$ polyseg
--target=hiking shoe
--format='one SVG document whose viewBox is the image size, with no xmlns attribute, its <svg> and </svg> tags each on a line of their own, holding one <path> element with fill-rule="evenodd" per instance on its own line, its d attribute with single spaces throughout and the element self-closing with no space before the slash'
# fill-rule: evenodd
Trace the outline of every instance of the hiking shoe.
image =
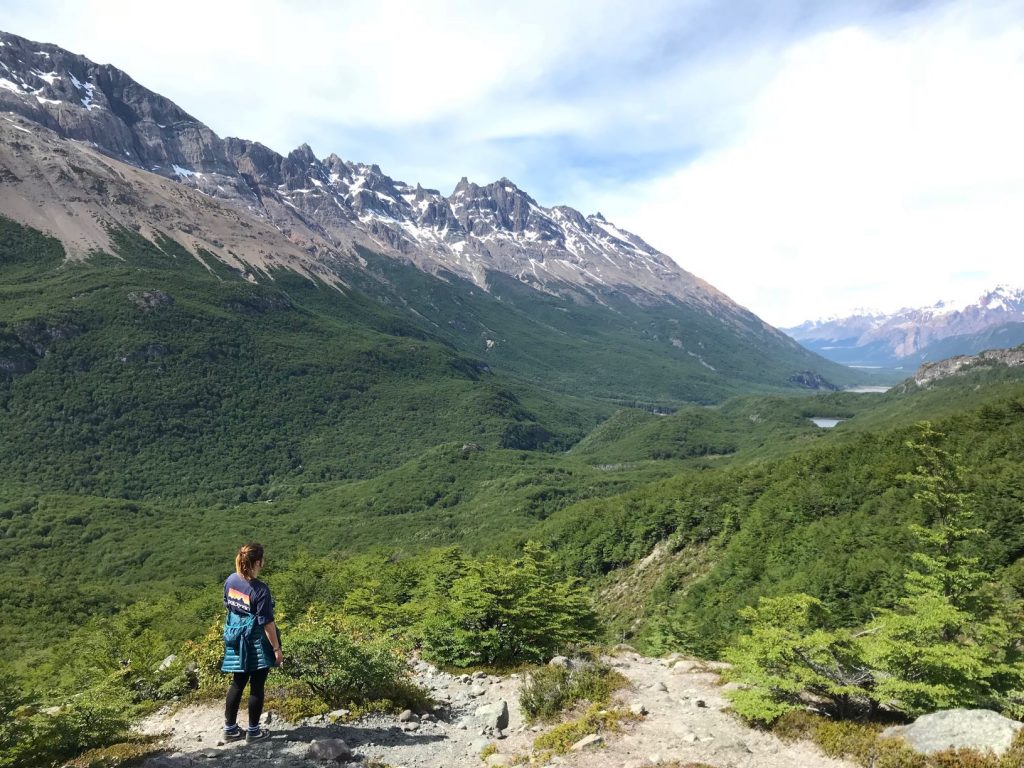
<svg viewBox="0 0 1024 768">
<path fill-rule="evenodd" d="M 233 742 L 242 740 L 246 736 L 246 732 L 238 728 L 232 731 L 224 731 L 222 737 L 225 742 Z"/>
<path fill-rule="evenodd" d="M 250 743 L 257 742 L 269 739 L 270 735 L 269 731 L 262 728 L 254 732 L 252 731 L 247 731 L 245 735 L 245 740 L 247 744 Z"/>
</svg>

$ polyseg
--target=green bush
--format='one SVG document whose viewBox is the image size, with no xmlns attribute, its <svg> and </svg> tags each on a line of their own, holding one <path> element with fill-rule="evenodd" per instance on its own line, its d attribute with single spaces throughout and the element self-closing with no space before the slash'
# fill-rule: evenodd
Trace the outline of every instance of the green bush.
<svg viewBox="0 0 1024 768">
<path fill-rule="evenodd" d="M 592 705 L 582 717 L 561 724 L 536 738 L 534 742 L 534 750 L 540 752 L 549 751 L 559 755 L 567 753 L 573 744 L 592 733 L 618 732 L 621 722 L 637 718 L 631 712 L 622 709 L 604 710 L 598 705 Z"/>
<path fill-rule="evenodd" d="M 581 701 L 604 706 L 608 704 L 614 691 L 628 683 L 627 679 L 615 670 L 604 664 L 578 659 L 571 667 L 546 666 L 530 672 L 520 692 L 520 707 L 527 721 L 551 720 Z"/>
<path fill-rule="evenodd" d="M 577 579 L 560 577 L 547 549 L 528 542 L 521 557 L 510 563 L 494 558 L 469 563 L 466 574 L 454 582 L 446 599 L 437 603 L 435 611 L 420 628 L 425 655 L 439 662 L 456 666 L 485 665 L 508 665 L 524 661 L 542 661 L 571 646 L 591 640 L 596 636 L 597 621 L 587 593 Z"/>
<path fill-rule="evenodd" d="M 883 726 L 876 723 L 860 723 L 832 720 L 804 711 L 792 711 L 779 718 L 772 727 L 772 731 L 785 741 L 812 740 L 827 756 L 851 760 L 866 768 L 1020 768 L 1024 763 L 1024 730 L 1019 733 L 1010 749 L 1002 757 L 967 749 L 952 749 L 928 755 L 917 753 L 901 740 L 880 737 Z"/>
<path fill-rule="evenodd" d="M 129 722 L 128 709 L 116 703 L 78 701 L 68 704 L 53 712 L 25 704 L 11 709 L 10 690 L 0 694 L 6 701 L 0 701 L 0 767 L 5 768 L 43 768 L 60 765 L 84 751 L 114 744 L 126 738 Z"/>
<path fill-rule="evenodd" d="M 403 660 L 395 647 L 383 641 L 366 640 L 345 627 L 340 620 L 310 617 L 303 623 L 290 629 L 287 636 L 286 659 L 283 670 L 286 675 L 305 684 L 318 698 L 331 707 L 367 707 L 375 704 L 386 709 L 421 708 L 427 704 L 427 695 L 407 678 Z"/>
<path fill-rule="evenodd" d="M 829 704 L 842 717 L 873 708 L 873 703 L 863 685 L 870 680 L 870 675 L 860 662 L 856 647 L 848 632 L 827 630 L 828 613 L 821 601 L 807 595 L 797 594 L 774 598 L 761 598 L 757 608 L 744 609 L 742 614 L 751 624 L 750 634 L 741 637 L 727 652 L 725 658 L 733 665 L 726 675 L 744 686 L 727 694 L 737 714 L 750 722 L 770 724 L 783 715 L 800 707 L 804 696 L 809 694 Z"/>
</svg>

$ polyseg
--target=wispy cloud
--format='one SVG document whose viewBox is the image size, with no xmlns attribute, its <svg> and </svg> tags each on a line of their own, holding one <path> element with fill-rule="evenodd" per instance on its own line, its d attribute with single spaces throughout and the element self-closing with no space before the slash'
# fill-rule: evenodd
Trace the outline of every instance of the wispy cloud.
<svg viewBox="0 0 1024 768">
<path fill-rule="evenodd" d="M 775 324 L 786 324 L 859 306 L 922 303 L 993 281 L 1021 281 L 1023 234 L 1016 223 L 1024 198 L 1024 161 L 1021 157 L 1024 11 L 1018 1 L 982 3 L 778 0 L 739 0 L 726 4 L 709 0 L 521 0 L 514 4 L 483 4 L 461 0 L 369 3 L 180 0 L 171 8 L 121 1 L 4 0 L 3 27 L 114 63 L 144 84 L 170 97 L 222 134 L 257 139 L 282 152 L 308 141 L 317 152 L 377 163 L 396 177 L 449 191 L 462 174 L 482 182 L 508 175 L 546 204 L 564 203 L 605 212 Z"/>
</svg>

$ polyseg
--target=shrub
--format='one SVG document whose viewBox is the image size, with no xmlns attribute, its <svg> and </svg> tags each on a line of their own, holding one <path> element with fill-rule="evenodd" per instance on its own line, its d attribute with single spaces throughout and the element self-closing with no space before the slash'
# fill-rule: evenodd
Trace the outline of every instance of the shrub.
<svg viewBox="0 0 1024 768">
<path fill-rule="evenodd" d="M 615 732 L 619 730 L 621 722 L 634 719 L 637 717 L 625 709 L 604 710 L 598 705 L 592 705 L 583 716 L 554 727 L 548 732 L 536 737 L 533 748 L 537 751 L 550 751 L 560 755 L 568 752 L 573 744 L 588 735 L 595 733 Z"/>
<path fill-rule="evenodd" d="M 285 665 L 283 669 L 286 675 L 305 684 L 322 701 L 332 707 L 366 707 L 374 702 L 386 709 L 421 708 L 427 704 L 426 694 L 406 678 L 403 660 L 393 647 L 381 641 L 368 641 L 345 629 L 339 621 L 311 618 L 288 632 Z"/>
<path fill-rule="evenodd" d="M 87 750 L 107 746 L 122 740 L 127 735 L 129 720 L 126 708 L 112 703 L 76 702 L 61 707 L 59 711 L 50 713 L 28 705 L 22 706 L 3 718 L 5 722 L 0 728 L 0 765 L 4 768 L 39 768 L 58 765 Z"/>
<path fill-rule="evenodd" d="M 849 759 L 866 768 L 1020 768 L 1024 763 L 1024 730 L 1019 732 L 1012 746 L 1002 757 L 967 749 L 952 749 L 928 755 L 917 753 L 901 740 L 880 737 L 882 725 L 873 723 L 859 723 L 835 721 L 803 711 L 795 711 L 778 718 L 771 730 L 785 741 L 804 739 L 813 741 L 827 756 Z"/>
<path fill-rule="evenodd" d="M 528 543 L 521 558 L 509 563 L 494 558 L 470 563 L 465 574 L 453 583 L 445 601 L 439 601 L 434 612 L 421 626 L 424 654 L 439 662 L 461 667 L 473 665 L 508 665 L 523 661 L 542 661 L 570 646 L 592 640 L 596 634 L 596 617 L 586 593 L 576 578 L 564 579 L 559 576 L 547 550 L 535 543 Z"/>
<path fill-rule="evenodd" d="M 606 664 L 580 660 L 571 667 L 546 666 L 530 672 L 520 692 L 520 706 L 527 721 L 551 720 L 580 701 L 587 701 L 592 704 L 607 705 L 613 692 L 627 684 L 627 679 Z"/>
<path fill-rule="evenodd" d="M 840 716 L 848 716 L 860 710 L 872 710 L 875 704 L 862 686 L 871 679 L 860 660 L 849 633 L 826 629 L 829 617 L 826 607 L 817 599 L 802 593 L 775 598 L 762 598 L 757 607 L 744 609 L 741 614 L 751 625 L 750 634 L 741 637 L 724 655 L 733 666 L 726 676 L 747 686 L 727 693 L 736 712 L 747 721 L 769 725 L 783 715 L 801 706 L 807 693 L 826 703 Z"/>
</svg>

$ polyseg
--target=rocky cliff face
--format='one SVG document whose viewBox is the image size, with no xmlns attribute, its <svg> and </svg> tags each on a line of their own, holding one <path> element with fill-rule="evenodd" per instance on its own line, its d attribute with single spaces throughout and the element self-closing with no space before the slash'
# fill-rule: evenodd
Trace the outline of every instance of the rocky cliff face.
<svg viewBox="0 0 1024 768">
<path fill-rule="evenodd" d="M 708 284 L 689 273 L 635 235 L 618 228 L 598 213 L 587 217 L 567 206 L 544 207 L 506 178 L 484 186 L 462 179 L 450 195 L 390 178 L 376 165 L 348 162 L 333 154 L 320 160 L 306 144 L 283 156 L 256 142 L 233 138 L 223 139 L 172 102 L 142 86 L 114 66 L 97 64 L 53 45 L 33 42 L 0 32 L 0 109 L 21 118 L 19 131 L 35 131 L 35 125 L 123 162 L 173 181 L 269 223 L 290 241 L 308 249 L 316 241 L 336 250 L 344 258 L 354 255 L 353 245 L 362 244 L 408 260 L 435 274 L 454 273 L 488 289 L 488 274 L 503 273 L 540 290 L 582 302 L 603 302 L 620 295 L 640 304 L 680 301 L 747 324 L 756 318 Z"/>
<path fill-rule="evenodd" d="M 928 386 L 936 381 L 979 368 L 989 368 L 999 366 L 1015 367 L 1024 364 L 1024 345 L 1011 349 L 998 349 L 985 351 L 977 355 L 967 356 L 960 356 L 921 365 L 914 378 L 914 382 L 919 386 Z"/>
</svg>

